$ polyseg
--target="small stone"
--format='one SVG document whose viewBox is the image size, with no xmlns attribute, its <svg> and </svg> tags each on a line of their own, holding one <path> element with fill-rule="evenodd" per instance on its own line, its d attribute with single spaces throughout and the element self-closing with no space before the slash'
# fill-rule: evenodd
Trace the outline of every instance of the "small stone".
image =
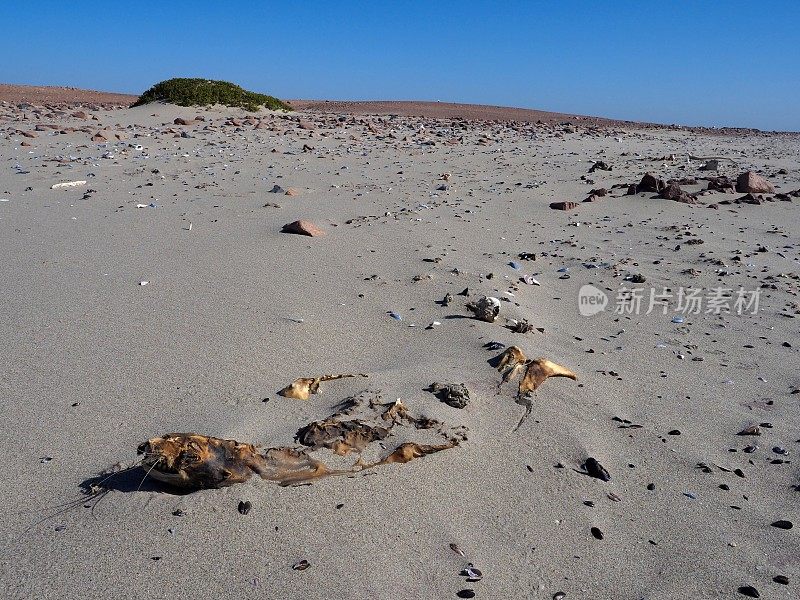
<svg viewBox="0 0 800 600">
<path fill-rule="evenodd" d="M 570 201 L 563 201 L 561 202 L 556 202 L 550 203 L 549 207 L 552 209 L 557 210 L 567 211 L 575 209 L 578 205 L 578 203 Z"/>
<path fill-rule="evenodd" d="M 600 529 L 596 527 L 591 527 L 590 531 L 592 535 L 595 539 L 600 540 L 604 539 L 604 535 Z"/>
<path fill-rule="evenodd" d="M 761 598 L 760 594 L 757 589 L 751 586 L 742 586 L 738 588 L 738 592 L 743 595 L 748 597 L 755 598 Z"/>
<path fill-rule="evenodd" d="M 588 457 L 583 466 L 589 475 L 607 482 L 611 480 L 611 476 L 607 470 L 593 457 Z"/>
<path fill-rule="evenodd" d="M 472 589 L 463 589 L 456 593 L 456 597 L 466 599 L 475 598 L 476 594 L 475 593 Z"/>
<path fill-rule="evenodd" d="M 238 505 L 238 512 L 243 515 L 247 515 L 250 511 L 252 507 L 252 505 L 250 501 L 240 501 Z"/>
<path fill-rule="evenodd" d="M 297 562 L 292 565 L 292 569 L 298 571 L 303 571 L 307 569 L 311 566 L 309 562 L 310 561 L 308 561 L 304 559 Z"/>
<path fill-rule="evenodd" d="M 785 530 L 789 530 L 793 528 L 793 523 L 788 520 L 779 520 L 772 523 L 771 525 L 774 527 Z"/>
<path fill-rule="evenodd" d="M 789 581 L 789 577 L 782 575 L 778 575 L 773 578 L 773 582 L 783 585 L 788 585 Z"/>
<path fill-rule="evenodd" d="M 311 222 L 303 220 L 300 220 L 284 225 L 281 232 L 302 235 L 313 237 L 318 237 L 326 235 L 324 231 Z"/>
</svg>

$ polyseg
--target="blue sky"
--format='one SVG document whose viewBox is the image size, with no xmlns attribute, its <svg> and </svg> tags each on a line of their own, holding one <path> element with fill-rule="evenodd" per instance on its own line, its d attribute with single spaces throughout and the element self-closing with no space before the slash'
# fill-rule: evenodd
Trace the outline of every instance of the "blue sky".
<svg viewBox="0 0 800 600">
<path fill-rule="evenodd" d="M 667 123 L 745 126 L 800 131 L 800 0 L 728 1 L 633 0 L 471 1 L 290 1 L 95 1 L 1 0 L 0 21 L 4 24 L 0 47 L 0 82 L 59 85 L 139 93 L 157 81 L 177 76 L 197 76 L 234 81 L 247 88 L 287 98 L 362 99 L 421 99 L 505 105 Z"/>
</svg>

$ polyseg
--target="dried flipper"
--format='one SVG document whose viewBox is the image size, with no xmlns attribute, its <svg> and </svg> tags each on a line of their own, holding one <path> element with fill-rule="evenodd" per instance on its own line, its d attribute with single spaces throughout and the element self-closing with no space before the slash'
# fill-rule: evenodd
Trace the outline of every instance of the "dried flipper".
<svg viewBox="0 0 800 600">
<path fill-rule="evenodd" d="M 526 394 L 535 391 L 541 384 L 546 379 L 550 377 L 566 377 L 574 380 L 578 380 L 576 374 L 570 370 L 547 359 L 540 357 L 529 362 L 524 376 L 520 384 L 519 389 L 520 394 Z"/>
<path fill-rule="evenodd" d="M 527 358 L 520 348 L 516 346 L 509 346 L 497 359 L 497 370 L 501 372 L 503 376 L 499 386 L 515 378 L 521 373 L 524 368 Z"/>
<path fill-rule="evenodd" d="M 466 304 L 466 308 L 475 314 L 476 318 L 486 322 L 493 323 L 497 317 L 500 311 L 500 301 L 496 298 L 492 297 L 482 296 L 481 298 L 473 302 Z"/>
<path fill-rule="evenodd" d="M 518 387 L 517 403 L 525 407 L 526 411 L 514 429 L 517 430 L 532 411 L 532 400 L 530 396 L 548 377 L 566 377 L 577 381 L 577 375 L 572 371 L 545 358 L 541 357 L 532 360 L 528 360 L 523 351 L 517 346 L 508 347 L 497 359 L 497 370 L 504 374 L 499 386 L 517 377 L 524 369 L 524 373 Z"/>
<path fill-rule="evenodd" d="M 369 377 L 365 374 L 339 374 L 337 375 L 325 375 L 315 378 L 299 378 L 278 392 L 278 394 L 285 397 L 303 400 L 308 400 L 311 394 L 317 394 L 319 390 L 319 386 L 321 382 L 354 377 Z"/>
</svg>

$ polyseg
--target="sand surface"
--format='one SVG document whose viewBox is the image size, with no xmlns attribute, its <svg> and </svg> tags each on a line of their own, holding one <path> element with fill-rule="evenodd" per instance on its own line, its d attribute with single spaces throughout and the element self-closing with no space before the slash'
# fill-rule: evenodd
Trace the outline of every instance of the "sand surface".
<svg viewBox="0 0 800 600">
<path fill-rule="evenodd" d="M 161 105 L 112 110 L 40 108 L 0 104 L 0 241 L 3 317 L 0 321 L 0 397 L 3 413 L 2 596 L 10 598 L 455 598 L 471 589 L 477 598 L 610 599 L 743 598 L 740 586 L 754 586 L 762 598 L 789 599 L 800 595 L 799 425 L 800 199 L 766 194 L 761 204 L 735 203 L 742 193 L 708 192 L 690 204 L 625 192 L 648 171 L 664 179 L 715 176 L 687 156 L 723 156 L 720 173 L 760 172 L 783 194 L 800 188 L 799 138 L 752 133 L 729 136 L 581 124 L 479 123 L 420 117 L 371 117 L 332 112 L 246 115 L 233 109 L 186 109 Z M 329 415 L 340 401 L 363 390 L 469 432 L 460 446 L 403 464 L 287 488 L 256 478 L 237 486 L 179 494 L 136 471 L 110 479 L 100 503 L 81 495 L 81 483 L 117 463 L 133 465 L 140 442 L 169 432 L 190 431 L 269 446 L 291 445 L 299 426 Z M 758 312 L 682 314 L 674 304 L 639 314 L 614 314 L 619 288 L 678 292 L 678 288 L 760 290 Z M 490 341 L 519 346 L 529 357 L 544 356 L 575 371 L 579 380 L 549 379 L 532 395 L 532 414 L 514 431 L 525 411 L 488 361 L 501 352 L 483 347 Z M 329 382 L 306 403 L 275 394 L 295 378 L 350 372 L 370 377 Z M 463 410 L 448 406 L 423 389 L 433 382 L 466 383 L 472 398 Z M 609 307 L 592 317 L 578 314 L 578 291 L 588 283 L 609 294 Z M 464 304 L 484 294 L 501 299 L 501 314 L 494 324 L 473 319 Z M 327 233 L 314 238 L 281 233 L 284 223 L 308 219 Z M 608 482 L 586 475 L 581 466 L 591 456 L 613 476 Z M 514 334 L 505 319 L 528 320 L 534 331 Z M 459 574 L 470 562 L 484 574 L 476 583 Z M 751 424 L 762 424 L 760 437 L 735 435 Z M 548 208 L 561 200 L 580 203 L 570 212 Z M 65 190 L 50 187 L 69 180 L 88 182 Z M 197 115 L 206 119 L 188 126 L 172 122 Z M 614 168 L 587 173 L 597 159 Z M 770 525 L 780 519 L 795 523 L 789 531 Z M 249 515 L 236 510 L 240 501 L 252 502 Z M 582 203 L 598 187 L 608 195 Z M 298 194 L 270 193 L 275 184 Z M 682 188 L 699 193 L 706 180 Z"/>
</svg>

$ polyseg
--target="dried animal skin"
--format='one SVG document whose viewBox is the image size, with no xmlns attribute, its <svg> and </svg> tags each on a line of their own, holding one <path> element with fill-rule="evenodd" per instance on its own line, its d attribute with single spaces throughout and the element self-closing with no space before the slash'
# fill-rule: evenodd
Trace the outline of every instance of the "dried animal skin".
<svg viewBox="0 0 800 600">
<path fill-rule="evenodd" d="M 173 433 L 149 440 L 139 446 L 138 453 L 144 455 L 142 466 L 153 478 L 171 485 L 188 489 L 219 488 L 247 481 L 255 474 L 266 480 L 274 481 L 283 486 L 297 484 L 332 475 L 351 474 L 390 463 L 402 463 L 457 446 L 465 437 L 462 429 L 445 427 L 442 423 L 433 419 L 412 416 L 401 401 L 384 404 L 371 397 L 368 402 L 360 395 L 340 403 L 338 411 L 326 419 L 304 426 L 296 437 L 306 447 L 280 447 L 261 449 L 256 446 L 193 433 Z M 403 443 L 375 463 L 365 464 L 360 457 L 351 467 L 344 469 L 331 469 L 322 461 L 310 455 L 316 449 L 327 448 L 342 456 L 352 453 L 360 454 L 372 442 L 386 439 L 398 424 L 433 430 L 444 439 L 444 444 Z"/>
<path fill-rule="evenodd" d="M 500 302 L 497 298 L 484 296 L 478 300 L 467 304 L 466 308 L 475 314 L 476 318 L 486 322 L 493 323 L 500 312 Z"/>
<path fill-rule="evenodd" d="M 366 377 L 369 375 L 363 374 L 340 374 L 338 375 L 326 375 L 315 378 L 302 378 L 298 379 L 278 392 L 278 394 L 285 397 L 303 400 L 308 400 L 311 394 L 317 394 L 318 392 L 320 383 L 324 381 L 330 381 L 343 378 L 358 377 Z"/>
</svg>

